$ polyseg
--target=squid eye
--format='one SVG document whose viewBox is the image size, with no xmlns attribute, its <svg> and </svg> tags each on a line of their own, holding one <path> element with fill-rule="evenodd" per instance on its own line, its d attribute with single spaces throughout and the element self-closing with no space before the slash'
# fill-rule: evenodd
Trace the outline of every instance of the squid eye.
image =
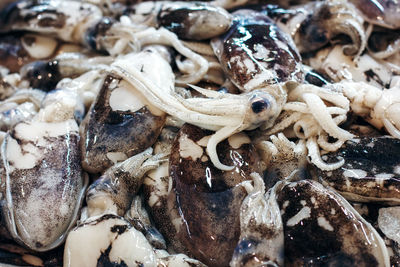
<svg viewBox="0 0 400 267">
<path fill-rule="evenodd" d="M 36 61 L 26 65 L 20 71 L 22 78 L 26 79 L 29 83 L 31 87 L 47 92 L 53 90 L 61 79 L 61 75 L 58 64 L 58 61 L 54 60 L 49 61 Z"/>
<path fill-rule="evenodd" d="M 260 113 L 264 111 L 269 108 L 270 104 L 270 103 L 267 99 L 263 98 L 258 98 L 253 101 L 255 102 L 252 102 L 251 107 L 252 111 L 256 114 Z"/>
</svg>

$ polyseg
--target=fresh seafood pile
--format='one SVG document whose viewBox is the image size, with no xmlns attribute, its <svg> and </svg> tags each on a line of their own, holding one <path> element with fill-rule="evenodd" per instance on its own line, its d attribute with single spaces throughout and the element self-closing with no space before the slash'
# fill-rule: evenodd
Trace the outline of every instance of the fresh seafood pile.
<svg viewBox="0 0 400 267">
<path fill-rule="evenodd" d="M 392 0 L 258 1 L 248 0 L 174 1 L 88 0 L 8 0 L 0 3 L 0 265 L 37 266 L 360 266 L 400 266 L 400 2 Z"/>
</svg>

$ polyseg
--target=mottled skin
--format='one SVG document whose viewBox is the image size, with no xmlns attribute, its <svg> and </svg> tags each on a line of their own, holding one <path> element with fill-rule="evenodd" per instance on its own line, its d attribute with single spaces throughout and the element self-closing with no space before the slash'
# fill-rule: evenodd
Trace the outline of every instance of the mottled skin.
<svg viewBox="0 0 400 267">
<path fill-rule="evenodd" d="M 277 83 L 289 81 L 303 82 L 304 77 L 301 67 L 301 58 L 290 36 L 279 29 L 269 17 L 259 12 L 248 10 L 240 10 L 233 13 L 234 19 L 231 27 L 227 33 L 219 37 L 212 40 L 212 46 L 226 74 L 237 87 L 242 90 L 247 91 Z M 249 86 L 245 84 L 254 79 L 258 74 L 267 77 L 254 86 Z"/>
<path fill-rule="evenodd" d="M 263 178 L 265 187 L 267 190 L 273 187 L 276 183 L 294 175 L 304 180 L 308 175 L 307 168 L 308 164 L 307 159 L 307 151 L 304 145 L 300 143 L 296 145 L 288 140 L 284 135 L 280 133 L 276 136 L 270 136 L 270 147 L 266 146 L 266 142 L 261 142 L 257 144 L 258 151 L 262 156 L 263 160 L 267 165 Z M 274 146 L 274 150 L 270 148 Z"/>
<path fill-rule="evenodd" d="M 114 203 L 118 208 L 118 215 L 123 216 L 128 209 L 133 197 L 134 193 L 136 193 L 140 183 L 134 179 L 130 173 L 123 171 L 110 172 L 108 168 L 105 173 L 92 183 L 89 187 L 87 191 L 86 198 L 87 204 L 93 198 L 95 199 L 97 195 L 101 195 L 106 194 L 112 199 Z"/>
<path fill-rule="evenodd" d="M 83 193 L 86 188 L 87 179 L 81 168 L 80 161 L 79 136 L 77 132 L 71 132 L 65 135 L 54 137 L 45 137 L 46 143 L 36 144 L 20 137 L 15 131 L 11 131 L 3 144 L 1 156 L 3 165 L 2 186 L 5 199 L 2 209 L 8 230 L 16 241 L 31 249 L 38 251 L 48 251 L 61 243 L 70 227 L 74 224 L 77 217 L 77 212 L 83 199 Z M 7 146 L 12 138 L 23 148 L 34 145 L 39 149 L 40 159 L 33 168 L 25 169 L 14 168 L 14 161 L 9 161 L 7 157 Z M 8 188 L 11 194 L 11 200 L 6 194 Z M 11 214 L 14 218 L 15 222 L 10 218 Z M 34 205 L 35 210 L 29 210 Z M 35 221 L 35 226 L 30 222 Z M 15 231 L 11 230 L 16 227 Z"/>
<path fill-rule="evenodd" d="M 0 32 L 23 31 L 35 32 L 56 37 L 62 40 L 70 42 L 79 43 L 90 47 L 90 40 L 86 40 L 87 35 L 91 32 L 85 33 L 91 28 L 101 21 L 102 17 L 102 11 L 95 5 L 88 3 L 77 1 L 49 0 L 20 0 L 8 5 L 0 11 Z"/>
<path fill-rule="evenodd" d="M 175 251 L 180 251 L 181 253 L 188 254 L 188 252 L 179 240 L 175 238 L 178 233 L 170 219 L 171 208 L 177 212 L 178 207 L 175 205 L 172 207 L 168 207 L 168 200 L 169 196 L 168 191 L 170 179 L 172 179 L 168 174 L 168 161 L 160 167 L 165 167 L 165 173 L 161 174 L 161 177 L 151 178 L 153 177 L 148 176 L 144 179 L 143 186 L 143 191 L 144 199 L 148 207 L 149 212 L 155 223 L 158 229 L 164 237 L 169 248 L 170 246 Z M 164 127 L 154 147 L 158 150 L 168 154 L 171 149 L 172 144 L 175 139 L 178 130 L 173 127 Z M 152 202 L 151 201 L 155 196 L 156 200 Z"/>
<path fill-rule="evenodd" d="M 113 237 L 111 242 L 109 242 L 108 247 L 100 251 L 100 255 L 97 259 L 97 267 L 113 266 L 124 267 L 129 266 L 121 259 L 117 262 L 111 260 L 110 253 L 113 248 L 113 241 L 115 241 L 122 235 L 131 229 L 132 225 L 126 220 L 122 217 L 112 214 L 105 214 L 103 215 L 91 220 L 83 222 L 73 229 L 72 228 L 71 232 L 81 231 L 79 230 L 90 227 L 94 227 L 100 225 L 109 225 L 109 228 L 104 226 L 100 234 L 112 236 Z M 71 256 L 68 252 L 64 252 L 64 266 L 67 265 L 66 262 L 70 263 L 65 259 L 74 256 L 77 257 L 83 257 L 86 255 L 80 254 Z M 143 263 L 138 262 L 138 266 L 144 266 Z M 71 246 L 68 242 L 70 238 L 68 238 L 66 245 Z M 83 240 L 83 242 L 88 242 L 87 240 Z M 115 248 L 118 249 L 118 247 Z"/>
<path fill-rule="evenodd" d="M 171 221 L 170 216 L 171 210 L 175 210 L 177 214 L 178 207 L 176 205 L 172 207 L 168 207 L 168 196 L 169 176 L 164 176 L 157 182 L 148 177 L 144 180 L 143 188 L 145 200 L 148 202 L 150 198 L 151 194 L 157 194 L 158 199 L 154 205 L 149 205 L 149 211 L 153 218 L 158 229 L 165 239 L 168 246 L 174 250 L 184 254 L 188 254 L 187 250 L 180 240 L 176 239 L 177 231 Z M 160 188 L 159 184 L 162 184 L 162 188 Z M 161 192 L 165 192 L 167 194 L 162 194 Z"/>
<path fill-rule="evenodd" d="M 364 36 L 363 21 L 355 8 L 344 1 L 327 1 L 320 3 L 314 5 L 309 7 L 314 9 L 301 24 L 298 31 L 298 35 L 295 39 L 296 44 L 301 53 L 315 51 L 329 43 L 333 44 L 338 43 L 344 43 L 343 50 L 346 55 L 360 55 L 363 50 L 364 50 L 366 37 Z"/>
<path fill-rule="evenodd" d="M 56 10 L 56 8 L 52 7 L 51 2 L 55 3 L 58 1 L 47 0 L 43 1 L 33 0 L 29 0 L 27 1 L 16 1 L 10 4 L 4 8 L 1 12 L 1 20 L 0 29 L 4 31 L 4 30 L 8 30 L 9 27 L 16 29 L 25 27 L 29 27 L 30 21 L 35 21 L 38 17 L 37 25 L 40 27 L 51 27 L 60 29 L 65 26 L 67 18 L 66 15 Z M 31 10 L 30 12 L 20 12 L 22 11 L 26 11 Z M 45 16 L 50 15 L 52 16 Z"/>
<path fill-rule="evenodd" d="M 181 148 L 180 137 L 186 135 L 188 139 L 195 142 L 212 133 L 186 123 L 179 132 L 172 148 L 170 159 L 170 174 L 173 179 L 173 189 L 168 200 L 170 206 L 177 205 L 180 214 L 170 214 L 171 220 L 179 219 L 184 222 L 178 230 L 177 238 L 186 246 L 192 256 L 210 266 L 227 266 L 230 260 L 240 235 L 239 214 L 241 203 L 247 194 L 245 189 L 241 186 L 237 186 L 238 183 L 251 179 L 249 175 L 253 172 L 260 172 L 259 159 L 254 147 L 250 144 L 243 144 L 239 149 L 232 149 L 226 140 L 220 143 L 217 147 L 220 159 L 225 164 L 235 166 L 234 170 L 224 172 L 214 167 L 208 158 L 193 160 L 191 156 L 183 158 L 180 153 Z M 207 155 L 203 146 L 203 156 Z"/>
<path fill-rule="evenodd" d="M 272 188 L 265 193 L 265 187 L 261 177 L 252 174 L 253 182 L 253 189 L 244 200 L 241 207 L 240 216 L 240 224 L 241 228 L 240 241 L 236 247 L 230 263 L 230 267 L 246 267 L 269 266 L 284 266 L 284 235 L 282 222 L 279 205 L 276 200 L 276 192 L 281 190 L 283 183 L 279 182 Z"/>
<path fill-rule="evenodd" d="M 316 5 L 315 11 L 311 14 L 309 14 L 305 20 L 301 24 L 299 28 L 300 40 L 299 44 L 301 52 L 306 52 L 315 51 L 320 48 L 328 44 L 333 36 L 330 30 L 332 27 L 330 20 L 332 20 L 333 16 L 328 6 L 322 4 L 321 6 Z"/>
<path fill-rule="evenodd" d="M 333 191 L 324 187 L 315 181 L 307 180 L 301 181 L 289 184 L 283 188 L 278 197 L 278 202 L 281 208 L 282 219 L 284 226 L 285 240 L 285 266 L 381 266 L 388 263 L 388 257 L 382 254 L 386 252 L 383 241 L 368 223 L 352 208 L 350 204 L 339 195 Z M 305 209 L 309 209 L 308 216 L 306 215 L 294 225 L 288 221 Z"/>
<path fill-rule="evenodd" d="M 208 4 L 199 2 L 187 3 L 178 2 L 174 4 L 172 3 L 161 9 L 157 16 L 157 21 L 159 25 L 177 34 L 180 39 L 203 40 L 215 37 L 227 31 L 231 23 L 231 16 L 224 9 L 215 7 Z"/>
<path fill-rule="evenodd" d="M 364 21 L 355 7 L 346 1 L 338 0 L 333 1 L 319 1 L 311 2 L 302 6 L 294 6 L 288 9 L 284 9 L 280 6 L 268 6 L 263 9 L 284 31 L 292 36 L 297 48 L 305 57 L 309 56 L 308 52 L 312 52 L 329 45 L 339 43 L 343 45 L 344 53 L 349 56 L 360 55 L 365 47 L 366 38 L 363 25 Z"/>
<path fill-rule="evenodd" d="M 136 112 L 124 111 L 113 111 L 109 104 L 109 98 L 113 88 L 109 87 L 113 80 L 120 80 L 120 78 L 111 75 L 107 76 L 95 102 L 92 106 L 82 124 L 80 129 L 82 138 L 81 144 L 82 154 L 82 164 L 85 170 L 95 173 L 100 172 L 114 164 L 107 156 L 108 152 L 122 152 L 128 157 L 139 153 L 154 144 L 160 132 L 165 120 L 165 116 L 154 116 L 145 106 Z"/>
<path fill-rule="evenodd" d="M 388 240 L 386 242 L 390 244 L 389 246 L 390 246 L 393 251 L 393 255 L 390 256 L 390 260 L 391 266 L 400 266 L 400 244 L 392 240 L 385 238 Z"/>
<path fill-rule="evenodd" d="M 359 139 L 347 141 L 345 145 L 336 152 L 327 155 L 329 162 L 337 161 L 337 157 L 341 157 L 345 159 L 345 163 L 342 167 L 331 172 L 326 172 L 316 169 L 318 179 L 325 185 L 331 186 L 349 200 L 368 202 L 368 201 L 391 202 L 396 203 L 400 202 L 400 140 L 387 136 L 385 137 L 363 137 Z M 362 175 L 366 177 L 357 177 L 357 170 L 363 171 Z M 355 170 L 353 176 L 349 170 Z"/>
<path fill-rule="evenodd" d="M 143 195 L 137 195 L 133 198 L 130 210 L 126 214 L 125 218 L 138 230 L 143 233 L 143 234 L 152 246 L 157 249 L 167 249 L 166 244 L 164 238 L 160 233 L 153 223 L 146 208 Z"/>
</svg>

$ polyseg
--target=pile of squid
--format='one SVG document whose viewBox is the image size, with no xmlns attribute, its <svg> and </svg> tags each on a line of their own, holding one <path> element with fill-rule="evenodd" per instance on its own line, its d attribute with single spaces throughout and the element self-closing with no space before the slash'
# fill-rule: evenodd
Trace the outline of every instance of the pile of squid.
<svg viewBox="0 0 400 267">
<path fill-rule="evenodd" d="M 400 266 L 400 2 L 392 0 L 257 1 L 253 0 L 216 0 L 204 2 L 176 1 L 90 0 L 5 0 L 0 5 L 0 264 L 26 266 L 388 266 Z"/>
</svg>

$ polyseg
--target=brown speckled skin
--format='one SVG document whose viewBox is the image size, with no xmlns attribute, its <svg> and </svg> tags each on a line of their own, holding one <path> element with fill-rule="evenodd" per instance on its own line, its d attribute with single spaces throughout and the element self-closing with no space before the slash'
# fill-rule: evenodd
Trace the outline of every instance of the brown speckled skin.
<svg viewBox="0 0 400 267">
<path fill-rule="evenodd" d="M 144 198 L 142 193 L 142 195 L 137 195 L 133 198 L 130 210 L 127 213 L 125 217 L 133 226 L 137 230 L 141 232 L 146 238 L 149 243 L 156 249 L 162 249 L 166 250 L 167 249 L 164 237 L 160 233 L 156 227 L 155 227 L 153 222 L 150 218 L 149 214 L 145 206 Z"/>
<path fill-rule="evenodd" d="M 171 221 L 170 217 L 170 213 L 173 212 L 177 213 L 177 209 L 176 205 L 169 207 L 168 204 L 169 195 L 160 195 L 157 201 L 154 205 L 149 207 L 149 211 L 158 229 L 165 239 L 167 243 L 168 247 L 173 248 L 173 250 L 188 255 L 189 253 L 183 244 L 176 238 L 177 232 L 174 226 Z M 152 192 L 159 190 L 161 188 L 156 188 L 155 184 L 148 181 L 143 184 L 144 199 L 148 201 Z M 168 176 L 162 177 L 160 183 L 164 186 L 163 191 L 167 192 L 169 184 L 169 178 Z"/>
<path fill-rule="evenodd" d="M 362 137 L 357 142 L 350 140 L 340 149 L 336 152 L 328 154 L 328 162 L 334 162 L 338 160 L 337 157 L 341 157 L 345 159 L 345 164 L 340 168 L 332 171 L 330 176 L 327 172 L 316 169 L 317 177 L 323 184 L 328 185 L 341 192 L 354 194 L 363 197 L 368 198 L 389 199 L 387 198 L 396 199 L 400 202 L 400 166 L 400 140 L 388 136 L 384 137 Z M 356 169 L 365 171 L 368 175 L 364 178 L 346 177 L 342 174 L 348 169 Z M 392 178 L 385 179 L 375 177 L 379 174 L 393 174 Z M 374 186 L 367 186 L 372 183 Z"/>
<path fill-rule="evenodd" d="M 225 72 L 235 85 L 241 88 L 257 74 L 267 71 L 271 71 L 275 74 L 273 79 L 264 81 L 264 86 L 268 85 L 292 80 L 302 82 L 304 78 L 304 73 L 300 70 L 301 58 L 290 36 L 286 34 L 277 27 L 269 17 L 259 12 L 248 10 L 241 10 L 233 13 L 234 19 L 231 27 L 227 33 L 212 40 L 212 46 Z M 246 60 L 253 62 L 254 70 L 243 68 L 239 64 L 232 62 L 231 58 L 239 56 L 241 64 Z M 260 45 L 265 48 L 265 54 L 255 56 L 254 45 Z M 282 46 L 278 45 L 279 42 Z"/>
<path fill-rule="evenodd" d="M 109 194 L 112 199 L 114 203 L 118 208 L 118 215 L 123 216 L 129 207 L 131 201 L 139 186 L 138 183 L 128 172 L 120 171 L 111 174 L 106 171 L 106 172 L 91 184 L 88 188 L 86 195 L 86 200 L 88 203 L 90 199 L 96 197 L 96 194 Z"/>
<path fill-rule="evenodd" d="M 324 1 L 326 2 L 315 2 L 316 4 L 307 8 L 313 10 L 307 16 L 301 24 L 298 30 L 298 36 L 295 38 L 297 47 L 301 53 L 312 52 L 317 50 L 325 46 L 329 43 L 333 44 L 338 43 L 352 43 L 351 47 L 345 46 L 343 52 L 347 55 L 355 55 L 360 47 L 362 42 L 362 38 L 349 21 L 354 19 L 353 25 L 357 21 L 356 12 L 351 6 L 345 2 L 338 1 L 334 2 Z"/>
<path fill-rule="evenodd" d="M 391 266 L 397 267 L 400 266 L 400 244 L 399 244 L 395 241 L 391 240 L 387 238 L 385 238 L 385 241 L 391 245 L 387 246 L 390 247 L 393 251 L 393 255 L 390 256 L 390 262 Z"/>
<path fill-rule="evenodd" d="M 72 132 L 70 134 L 56 137 L 46 137 L 46 142 L 45 146 L 39 146 L 43 156 L 41 162 L 31 169 L 16 169 L 8 173 L 10 182 L 9 186 L 11 191 L 12 201 L 12 210 L 8 209 L 7 205 L 3 205 L 2 210 L 3 214 L 7 214 L 13 213 L 16 220 L 20 220 L 27 233 L 32 237 L 29 239 L 16 240 L 33 250 L 44 251 L 55 241 L 67 232 L 69 225 L 75 221 L 74 211 L 81 205 L 83 191 L 85 188 L 82 169 L 80 163 L 79 134 Z M 24 218 L 20 215 L 27 212 L 28 201 L 36 198 L 36 204 L 38 209 L 38 213 L 34 215 L 38 221 L 37 225 L 31 228 L 25 224 Z M 13 131 L 9 135 L 20 144 L 35 144 L 32 142 L 21 139 Z M 3 168 L 2 183 L 2 191 L 7 187 L 6 178 L 6 172 Z M 39 179 L 41 176 L 50 179 L 52 186 L 46 185 Z M 5 151 L 2 151 L 2 161 L 13 167 L 13 162 L 8 161 L 5 157 Z M 7 228 L 14 227 L 6 215 Z M 19 234 L 23 230 L 21 225 L 16 225 Z M 61 207 L 65 210 L 63 215 L 60 211 Z M 4 197 L 5 191 L 2 192 Z M 51 170 L 51 174 L 47 173 Z M 7 148 L 7 141 L 5 145 Z"/>
<path fill-rule="evenodd" d="M 343 205 L 346 201 L 334 192 L 311 180 L 303 180 L 285 186 L 279 194 L 278 198 L 278 202 L 281 208 L 282 220 L 284 225 L 285 243 L 285 266 L 378 266 L 376 259 L 369 251 L 375 242 L 367 239 L 365 234 L 370 236 L 371 232 L 363 222 L 357 219 L 354 214 Z M 297 224 L 293 226 L 287 226 L 288 220 L 297 214 L 304 207 L 301 201 L 305 201 L 305 206 L 310 208 L 311 212 L 309 217 L 302 220 Z M 318 218 L 322 216 L 325 218 L 333 229 L 333 231 L 329 231 L 318 225 Z M 313 205 L 311 198 L 316 199 Z M 369 241 L 372 242 L 371 246 L 367 246 Z M 287 200 L 289 204 L 285 203 Z"/>
<path fill-rule="evenodd" d="M 181 129 L 173 145 L 170 160 L 170 174 L 173 179 L 172 197 L 168 199 L 170 206 L 176 205 L 179 209 L 179 215 L 186 225 L 182 225 L 178 232 L 177 238 L 186 246 L 192 256 L 210 266 L 227 266 L 232 256 L 235 247 L 239 239 L 240 230 L 239 223 L 239 211 L 242 201 L 247 194 L 244 188 L 236 185 L 240 182 L 251 179 L 249 175 L 253 172 L 260 172 L 258 153 L 251 144 L 244 144 L 238 149 L 231 148 L 226 140 L 220 143 L 217 147 L 219 158 L 223 164 L 235 165 L 235 170 L 224 172 L 215 168 L 209 160 L 203 162 L 199 159 L 193 161 L 191 157 L 185 158 L 180 157 L 179 136 L 186 135 L 195 142 L 212 133 L 186 123 Z M 207 174 L 210 178 L 211 188 L 207 182 Z"/>
<path fill-rule="evenodd" d="M 170 213 L 173 212 L 178 213 L 176 205 L 172 207 L 168 207 L 168 202 L 169 194 L 168 196 L 169 181 L 171 178 L 167 175 L 160 177 L 156 180 L 150 177 L 146 177 L 143 184 L 143 191 L 144 199 L 149 208 L 149 213 L 152 217 L 158 229 L 165 239 L 169 248 L 171 248 L 175 251 L 179 251 L 184 254 L 188 255 L 188 251 L 186 249 L 178 239 L 176 239 L 177 232 L 170 218 Z M 178 128 L 165 126 L 162 131 L 155 146 L 161 147 L 161 151 L 170 151 L 173 142 L 177 134 Z M 150 206 L 149 201 L 152 195 L 157 196 L 157 200 Z"/>
<path fill-rule="evenodd" d="M 145 107 L 135 112 L 125 111 L 113 111 L 109 105 L 109 100 L 111 93 L 109 86 L 112 81 L 120 78 L 108 75 L 105 80 L 96 100 L 89 111 L 80 128 L 81 136 L 82 162 L 83 168 L 89 172 L 95 173 L 100 172 L 113 165 L 112 161 L 108 159 L 107 153 L 112 152 L 124 152 L 128 158 L 140 152 L 153 145 L 161 131 L 163 125 L 165 121 L 165 116 L 155 116 Z"/>
<path fill-rule="evenodd" d="M 16 1 L 12 3 L 5 8 L 0 12 L 1 16 L 0 31 L 9 30 L 9 28 L 18 30 L 23 29 L 30 27 L 34 24 L 38 27 L 49 27 L 57 29 L 63 28 L 66 24 L 67 16 L 64 14 L 59 12 L 53 7 L 49 4 L 51 0 L 40 1 L 34 0 L 25 0 L 21 1 Z"/>
<path fill-rule="evenodd" d="M 67 1 L 59 0 L 20 0 L 12 3 L 4 7 L 0 12 L 0 33 L 26 31 L 40 33 L 58 38 L 65 41 L 70 42 L 80 43 L 90 48 L 94 49 L 99 48 L 103 53 L 100 43 L 98 48 L 92 41 L 99 41 L 96 35 L 98 32 L 96 28 L 96 24 L 100 23 L 100 29 L 105 25 L 101 22 L 91 18 L 98 18 L 100 21 L 101 14 L 101 10 L 93 4 L 87 2 L 73 1 L 68 2 L 68 9 L 64 5 Z"/>
<path fill-rule="evenodd" d="M 169 5 L 165 8 L 162 8 L 157 17 L 159 26 L 161 26 L 175 33 L 180 39 L 201 40 L 212 38 L 224 33 L 229 28 L 231 21 L 231 17 L 222 9 L 220 9 L 208 4 L 200 2 L 194 2 L 192 3 L 186 3 L 186 5 Z"/>
</svg>

